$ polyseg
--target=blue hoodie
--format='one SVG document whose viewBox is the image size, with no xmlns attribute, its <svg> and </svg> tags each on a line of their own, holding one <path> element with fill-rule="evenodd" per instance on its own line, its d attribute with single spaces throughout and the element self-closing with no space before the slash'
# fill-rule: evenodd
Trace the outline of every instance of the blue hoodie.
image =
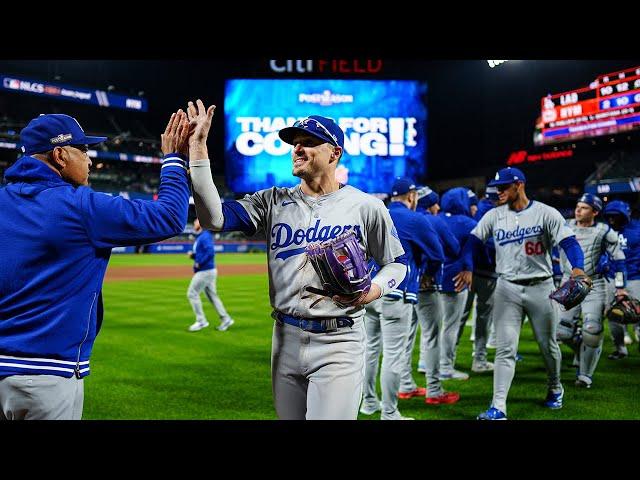
<svg viewBox="0 0 640 480">
<path fill-rule="evenodd" d="M 631 219 L 631 209 L 627 203 L 619 200 L 615 200 L 608 203 L 604 208 L 603 215 L 618 214 L 623 216 L 627 220 L 618 232 L 619 238 L 619 244 L 625 256 L 624 262 L 627 274 L 627 280 L 640 280 L 640 221 Z M 610 275 L 614 275 L 613 268 Z"/>
<path fill-rule="evenodd" d="M 0 376 L 42 374 L 82 378 L 90 373 L 89 358 L 103 315 L 101 289 L 112 247 L 152 243 L 181 233 L 186 225 L 189 195 L 186 162 L 175 154 L 169 154 L 162 163 L 158 201 L 129 200 L 96 192 L 85 186 L 76 188 L 65 181 L 44 163 L 30 156 L 23 156 L 5 172 L 5 179 L 11 183 L 0 189 Z"/>
<path fill-rule="evenodd" d="M 411 210 L 403 202 L 391 202 L 389 206 L 389 212 L 397 231 L 399 239 L 403 247 L 407 261 L 407 274 L 399 286 L 390 292 L 386 296 L 393 298 L 404 298 L 407 303 L 417 303 L 417 295 L 420 277 L 420 272 L 424 269 L 436 271 L 444 260 L 444 255 L 437 234 L 424 215 Z"/>
<path fill-rule="evenodd" d="M 215 268 L 214 256 L 215 254 L 214 249 L 213 236 L 211 231 L 206 230 L 202 230 L 198 235 L 193 246 L 194 258 L 194 264 L 193 268 L 194 272 L 210 270 Z"/>
<path fill-rule="evenodd" d="M 477 222 L 471 218 L 467 189 L 462 187 L 459 187 L 448 190 L 442 197 L 441 206 L 444 213 L 441 217 L 446 221 L 447 225 L 461 246 L 461 254 L 453 259 L 447 259 L 443 265 L 441 270 L 436 277 L 436 282 L 441 286 L 441 290 L 445 292 L 455 292 L 455 288 L 453 277 L 464 270 L 472 270 L 472 257 L 471 253 L 463 256 L 464 246 L 468 239 L 472 229 L 476 226 Z"/>
</svg>

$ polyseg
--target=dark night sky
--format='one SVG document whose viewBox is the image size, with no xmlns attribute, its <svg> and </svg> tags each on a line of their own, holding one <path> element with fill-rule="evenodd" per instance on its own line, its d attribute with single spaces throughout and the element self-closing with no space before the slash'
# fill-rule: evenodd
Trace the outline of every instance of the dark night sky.
<svg viewBox="0 0 640 480">
<path fill-rule="evenodd" d="M 485 60 L 420 60 L 406 59 L 396 60 L 385 58 L 382 75 L 377 77 L 348 75 L 344 78 L 395 78 L 422 79 L 428 81 L 428 180 L 475 174 L 490 165 L 503 165 L 511 150 L 532 149 L 532 135 L 541 97 L 549 93 L 558 93 L 586 86 L 599 75 L 640 65 L 640 60 L 529 60 L 513 61 L 491 69 Z M 56 74 L 62 78 L 58 81 L 74 85 L 106 88 L 110 84 L 116 86 L 116 92 L 133 93 L 143 90 L 150 104 L 150 112 L 144 116 L 151 132 L 162 132 L 169 113 L 190 99 L 201 98 L 208 104 L 223 105 L 224 79 L 237 77 L 275 77 L 268 67 L 268 57 L 248 59 L 152 60 L 12 60 L 0 61 L 0 72 L 18 74 L 53 81 Z M 223 116 L 221 108 L 215 118 L 211 136 L 211 149 L 218 157 L 222 154 Z"/>
</svg>

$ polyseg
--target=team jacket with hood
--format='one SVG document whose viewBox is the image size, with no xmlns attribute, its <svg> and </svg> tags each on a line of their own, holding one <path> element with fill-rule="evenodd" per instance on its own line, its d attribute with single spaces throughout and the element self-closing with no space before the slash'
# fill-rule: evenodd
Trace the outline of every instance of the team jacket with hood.
<svg viewBox="0 0 640 480">
<path fill-rule="evenodd" d="M 169 154 L 163 161 L 157 201 L 129 200 L 94 191 L 88 187 L 73 187 L 41 161 L 29 156 L 23 156 L 4 173 L 9 184 L 0 189 L 0 376 L 42 374 L 82 378 L 90 373 L 89 358 L 103 315 L 101 289 L 112 247 L 152 243 L 181 233 L 186 225 L 189 195 L 186 163 L 175 154 Z"/>
</svg>

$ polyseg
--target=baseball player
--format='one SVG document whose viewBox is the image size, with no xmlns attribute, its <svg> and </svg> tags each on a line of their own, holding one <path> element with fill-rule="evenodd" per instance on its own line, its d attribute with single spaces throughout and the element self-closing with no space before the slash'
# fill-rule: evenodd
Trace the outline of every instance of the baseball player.
<svg viewBox="0 0 640 480">
<path fill-rule="evenodd" d="M 278 131 L 280 139 L 292 145 L 292 173 L 301 179 L 300 184 L 292 188 L 273 188 L 259 191 L 240 200 L 222 202 L 213 183 L 206 149 L 192 156 L 191 172 L 196 210 L 203 227 L 219 231 L 240 230 L 252 235 L 259 230 L 264 231 L 269 243 L 268 254 L 269 288 L 274 321 L 272 348 L 272 384 L 276 414 L 282 419 L 356 419 L 361 399 L 364 370 L 365 336 L 363 321 L 364 308 L 342 308 L 328 298 L 310 294 L 306 289 L 307 285 L 320 290 L 322 285 L 310 262 L 306 261 L 305 248 L 308 243 L 327 240 L 348 231 L 354 231 L 363 250 L 381 266 L 367 295 L 361 298 L 355 306 L 360 307 L 384 295 L 401 283 L 406 273 L 406 262 L 403 258 L 404 252 L 388 211 L 379 199 L 336 181 L 335 175 L 336 167 L 344 152 L 344 133 L 332 119 L 315 115 L 297 121 L 291 126 Z M 193 124 L 211 123 L 212 107 L 206 110 L 199 99 L 196 105 L 189 103 L 188 113 Z"/>
<path fill-rule="evenodd" d="M 624 262 L 627 276 L 626 289 L 630 295 L 636 298 L 640 298 L 640 221 L 631 219 L 631 209 L 628 203 L 618 200 L 610 201 L 605 207 L 603 214 L 610 226 L 618 232 L 619 244 L 625 257 Z M 629 354 L 624 342 L 625 326 L 610 321 L 610 328 L 616 350 L 608 356 L 608 359 L 615 360 L 624 358 Z M 607 306 L 613 301 L 615 284 L 611 281 L 608 285 Z M 639 328 L 636 323 L 635 328 Z"/>
<path fill-rule="evenodd" d="M 84 397 L 84 379 L 90 372 L 90 355 L 103 318 L 102 283 L 113 247 L 156 242 L 182 233 L 187 220 L 189 193 L 186 164 L 187 142 L 189 127 L 186 115 L 181 110 L 173 114 L 161 139 L 163 158 L 157 201 L 131 200 L 94 191 L 88 187 L 91 162 L 87 146 L 103 142 L 107 138 L 87 136 L 75 118 L 61 114 L 42 115 L 32 120 L 20 133 L 23 156 L 4 172 L 8 185 L 0 189 L 0 244 L 2 251 L 0 258 L 0 419 L 80 420 L 82 416 Z"/>
<path fill-rule="evenodd" d="M 615 272 L 614 284 L 616 289 L 616 295 L 625 294 L 625 281 L 624 254 L 618 244 L 618 234 L 606 224 L 594 221 L 603 208 L 602 200 L 594 194 L 585 193 L 578 200 L 575 210 L 575 218 L 568 221 L 584 254 L 584 271 L 593 279 L 592 288 L 582 303 L 567 311 L 561 312 L 557 333 L 558 340 L 568 344 L 577 343 L 573 348 L 579 351 L 579 365 L 577 373 L 576 386 L 584 388 L 591 388 L 593 375 L 600 357 L 604 335 L 604 329 L 602 319 L 605 308 L 605 279 L 597 267 L 601 256 L 609 254 L 613 260 L 613 268 Z M 566 255 L 563 250 L 560 254 L 564 274 L 562 283 L 568 279 L 571 269 Z M 582 319 L 581 336 L 576 335 L 581 317 Z"/>
<path fill-rule="evenodd" d="M 187 295 L 197 320 L 189 327 L 189 331 L 194 332 L 210 326 L 204 313 L 200 296 L 203 290 L 208 299 L 214 307 L 220 319 L 220 323 L 216 328 L 220 331 L 226 331 L 234 322 L 227 312 L 217 292 L 216 284 L 217 276 L 217 269 L 215 265 L 215 254 L 212 233 L 208 230 L 203 230 L 197 217 L 194 221 L 194 230 L 197 235 L 190 258 L 194 259 L 194 274 L 187 291 Z"/>
<path fill-rule="evenodd" d="M 406 351 L 406 363 L 402 374 L 400 392 L 409 392 L 415 384 L 412 374 L 412 356 L 415 344 L 418 322 L 421 328 L 420 345 L 420 355 L 418 366 L 418 373 L 426 373 L 426 365 L 427 343 L 432 342 L 430 348 L 432 352 L 439 343 L 437 337 L 439 333 L 439 323 L 441 316 L 440 299 L 438 295 L 434 278 L 422 268 L 419 276 L 419 280 L 430 278 L 432 280 L 428 285 L 424 282 L 420 282 L 418 290 L 418 304 L 414 305 Z M 445 221 L 439 216 L 431 214 L 428 209 L 439 203 L 439 196 L 427 186 L 418 189 L 418 204 L 416 208 L 416 212 L 423 214 L 424 218 L 429 222 L 436 232 L 445 257 L 450 259 L 458 256 L 460 252 L 460 245 L 457 239 L 451 232 Z M 429 319 L 436 323 L 431 326 L 434 337 L 428 340 L 426 333 Z M 428 392 L 428 398 L 433 399 L 442 391 L 439 387 Z M 426 306 L 433 305 L 433 311 Z"/>
<path fill-rule="evenodd" d="M 464 246 L 477 222 L 470 217 L 468 189 L 461 186 L 446 191 L 442 198 L 442 209 L 445 214 L 440 216 L 446 221 L 449 228 L 463 247 L 460 255 L 446 261 L 436 277 L 436 281 L 440 288 L 440 293 L 443 304 L 443 327 L 441 333 L 440 358 L 440 379 L 450 379 L 466 380 L 470 377 L 467 373 L 455 369 L 456 350 L 459 328 L 463 320 L 462 316 L 468 294 L 468 289 L 457 289 L 453 278 L 461 272 L 472 268 L 472 259 L 471 254 L 465 252 Z"/>
<path fill-rule="evenodd" d="M 490 329 L 493 323 L 492 316 L 494 302 L 493 297 L 498 276 L 495 271 L 495 246 L 493 238 L 489 238 L 481 251 L 475 257 L 471 291 L 476 294 L 476 317 L 474 327 L 474 342 L 472 371 L 478 373 L 493 371 L 494 363 L 487 361 L 487 346 Z M 493 209 L 498 203 L 497 188 L 493 186 L 486 189 L 486 197 L 479 201 L 477 210 L 474 218 L 477 222 L 489 211 Z"/>
<path fill-rule="evenodd" d="M 392 188 L 389 210 L 407 257 L 407 275 L 400 285 L 383 297 L 382 306 L 381 324 L 383 348 L 383 356 L 381 377 L 382 393 L 382 419 L 403 419 L 397 408 L 398 398 L 404 399 L 426 395 L 426 389 L 417 386 L 411 374 L 410 359 L 407 352 L 408 338 L 413 317 L 414 306 L 417 302 L 419 273 L 423 268 L 433 274 L 440 268 L 444 259 L 443 251 L 436 232 L 424 215 L 415 212 L 418 200 L 418 192 L 415 184 L 410 178 L 396 178 Z M 409 373 L 400 389 L 401 375 Z"/>
<path fill-rule="evenodd" d="M 447 392 L 443 389 L 440 376 L 440 367 L 441 321 L 443 324 L 443 302 L 439 293 L 434 272 L 429 270 L 423 266 L 419 271 L 418 303 L 414 307 L 414 312 L 406 355 L 411 355 L 413 350 L 413 343 L 418 321 L 421 328 L 420 359 L 418 370 L 426 374 L 426 381 L 427 389 L 425 403 L 429 405 L 452 404 L 459 400 L 461 394 L 451 391 Z M 421 212 L 426 220 L 433 225 L 443 246 L 446 261 L 450 262 L 460 255 L 460 244 L 447 225 L 446 221 L 440 216 L 429 213 L 439 211 L 439 198 L 437 194 L 427 187 L 423 187 L 422 196 L 418 203 Z M 409 356 L 405 365 L 405 372 L 401 389 L 409 388 L 412 380 L 410 373 L 411 365 Z"/>
<path fill-rule="evenodd" d="M 540 202 L 529 200 L 525 191 L 525 176 L 518 168 L 507 167 L 498 171 L 488 186 L 496 186 L 499 193 L 499 201 L 505 203 L 486 213 L 472 232 L 470 240 L 465 248 L 473 251 L 475 247 L 493 237 L 496 250 L 496 271 L 499 275 L 494 294 L 494 319 L 497 341 L 494 371 L 493 401 L 489 409 L 477 417 L 483 420 L 503 420 L 507 418 L 506 400 L 515 370 L 516 356 L 523 313 L 527 313 L 543 357 L 548 377 L 548 390 L 544 405 L 553 409 L 562 408 L 564 391 L 560 380 L 561 354 L 556 338 L 559 308 L 547 298 L 554 289 L 550 252 L 554 243 L 559 244 L 566 254 L 572 267 L 572 275 L 584 275 L 583 267 L 584 261 L 582 252 L 573 232 L 557 210 Z M 472 274 L 468 271 L 459 273 L 456 279 L 457 289 L 470 285 Z"/>
</svg>

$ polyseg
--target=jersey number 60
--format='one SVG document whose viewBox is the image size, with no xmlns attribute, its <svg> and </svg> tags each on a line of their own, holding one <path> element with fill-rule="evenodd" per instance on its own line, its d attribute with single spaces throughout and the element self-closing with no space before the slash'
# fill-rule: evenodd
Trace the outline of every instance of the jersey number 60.
<svg viewBox="0 0 640 480">
<path fill-rule="evenodd" d="M 544 251 L 542 242 L 526 242 L 525 245 L 525 251 L 527 255 L 542 255 Z"/>
</svg>

